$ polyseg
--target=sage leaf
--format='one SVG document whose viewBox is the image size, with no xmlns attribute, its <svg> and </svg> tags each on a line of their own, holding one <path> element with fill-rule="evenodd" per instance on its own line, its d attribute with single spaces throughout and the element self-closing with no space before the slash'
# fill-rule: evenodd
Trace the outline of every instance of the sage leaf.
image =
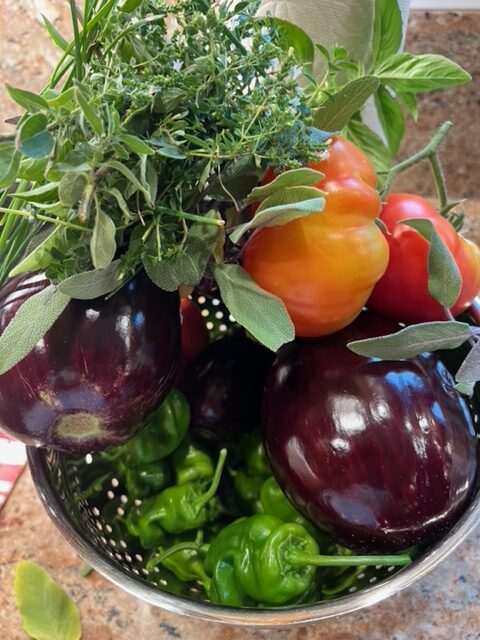
<svg viewBox="0 0 480 640">
<path fill-rule="evenodd" d="M 311 168 L 300 168 L 282 172 L 269 183 L 259 187 L 255 187 L 250 193 L 245 200 L 246 204 L 257 201 L 261 201 L 272 195 L 276 192 L 283 189 L 295 186 L 312 186 L 319 182 L 324 178 L 324 174 Z"/>
<path fill-rule="evenodd" d="M 81 625 L 79 611 L 65 591 L 57 585 L 44 569 L 29 561 L 21 561 L 16 564 L 14 586 L 16 604 L 20 614 L 23 628 L 30 638 L 34 640 L 81 640 Z"/>
<path fill-rule="evenodd" d="M 231 200 L 231 196 L 239 200 L 245 198 L 257 184 L 264 171 L 262 168 L 258 167 L 253 156 L 246 156 L 227 163 L 222 169 L 220 176 L 214 175 L 209 180 L 210 185 L 207 193 L 217 199 L 226 200 Z M 228 193 L 224 190 L 227 189 Z"/>
<path fill-rule="evenodd" d="M 121 193 L 117 188 L 112 187 L 105 192 L 108 193 L 114 197 L 120 209 L 125 216 L 126 220 L 130 220 L 134 218 L 135 214 L 129 209 L 124 197 Z"/>
<path fill-rule="evenodd" d="M 9 277 L 13 277 L 22 273 L 36 271 L 45 269 L 51 263 L 51 249 L 60 245 L 62 227 L 56 226 L 53 231 L 48 231 L 46 236 L 33 248 L 34 249 L 9 272 Z"/>
<path fill-rule="evenodd" d="M 400 9 L 397 0 L 375 0 L 375 14 L 373 35 L 372 42 L 372 60 L 375 65 L 392 55 L 396 54 L 400 49 L 403 35 L 402 20 Z"/>
<path fill-rule="evenodd" d="M 257 228 L 277 226 L 286 224 L 298 218 L 322 212 L 325 204 L 325 200 L 323 192 L 313 187 L 302 187 L 299 186 L 275 192 L 261 203 L 253 219 L 246 223 L 238 226 L 230 234 L 230 239 L 237 244 L 246 231 Z"/>
<path fill-rule="evenodd" d="M 89 300 L 104 296 L 113 291 L 121 285 L 121 281 L 118 278 L 119 260 L 115 260 L 109 264 L 107 268 L 103 269 L 92 270 L 71 276 L 63 281 L 58 286 L 58 290 L 74 299 Z"/>
<path fill-rule="evenodd" d="M 410 358 L 425 352 L 441 349 L 453 349 L 458 347 L 470 338 L 472 334 L 470 324 L 454 321 L 435 321 L 405 327 L 396 333 L 384 336 L 354 341 L 347 344 L 348 348 L 359 355 L 387 360 L 398 360 Z"/>
<path fill-rule="evenodd" d="M 471 81 L 471 76 L 457 64 L 443 56 L 432 54 L 427 54 L 415 56 L 408 53 L 399 53 L 385 60 L 375 71 L 375 75 L 382 83 L 387 84 L 395 90 L 406 90 L 411 93 L 430 91 L 463 84 Z"/>
<path fill-rule="evenodd" d="M 18 139 L 20 150 L 24 156 L 35 159 L 47 157 L 54 145 L 54 139 L 52 135 L 46 128 L 48 124 L 48 120 L 46 115 L 42 113 L 37 113 L 28 117 L 23 123 L 18 131 Z"/>
<path fill-rule="evenodd" d="M 73 207 L 80 201 L 84 193 L 85 188 L 87 184 L 87 179 L 85 175 L 75 172 L 70 172 L 63 175 L 58 186 L 58 193 L 61 204 L 67 207 Z"/>
<path fill-rule="evenodd" d="M 352 119 L 343 132 L 346 137 L 363 150 L 373 165 L 377 172 L 386 172 L 391 168 L 392 162 L 392 158 L 390 152 L 383 142 L 380 137 L 361 121 Z"/>
<path fill-rule="evenodd" d="M 0 376 L 17 364 L 28 354 L 51 327 L 64 310 L 71 299 L 57 289 L 56 285 L 49 285 L 43 290 L 27 299 L 19 308 L 15 315 L 0 336 Z"/>
<path fill-rule="evenodd" d="M 109 160 L 104 166 L 111 168 L 117 171 L 123 175 L 130 183 L 134 189 L 134 190 L 139 191 L 144 195 L 146 199 L 148 204 L 153 205 L 153 204 L 150 200 L 151 195 L 148 189 L 146 189 L 135 175 L 127 166 L 120 162 L 115 160 Z"/>
<path fill-rule="evenodd" d="M 238 265 L 229 265 L 221 264 L 214 267 L 213 272 L 223 301 L 236 321 L 254 336 L 258 341 L 271 350 L 275 352 L 284 344 L 291 341 L 295 338 L 294 326 L 283 302 L 272 294 L 260 288 L 243 268 Z"/>
<path fill-rule="evenodd" d="M 86 96 L 81 90 L 79 86 L 75 86 L 74 91 L 76 100 L 83 114 L 95 133 L 100 137 L 104 132 L 104 128 L 102 119 L 95 109 L 91 106 Z"/>
<path fill-rule="evenodd" d="M 380 87 L 374 95 L 374 101 L 379 120 L 387 142 L 390 153 L 394 157 L 398 152 L 404 133 L 405 124 L 403 112 L 397 101 L 386 88 Z"/>
<path fill-rule="evenodd" d="M 119 135 L 120 141 L 124 143 L 131 151 L 139 155 L 153 155 L 155 152 L 149 145 L 137 136 L 123 133 Z"/>
<path fill-rule="evenodd" d="M 143 263 L 148 276 L 159 287 L 167 291 L 176 291 L 180 285 L 194 286 L 199 283 L 205 272 L 207 264 L 217 244 L 220 226 L 195 223 L 190 228 L 182 250 L 170 257 L 159 260 L 151 255 L 155 248 L 153 237 L 147 247 L 147 252 L 143 259 Z"/>
<path fill-rule="evenodd" d="M 15 191 L 15 197 L 28 202 L 37 203 L 49 202 L 53 199 L 57 200 L 58 182 L 51 182 L 25 192 L 19 191 Z"/>
<path fill-rule="evenodd" d="M 424 219 L 408 219 L 400 221 L 400 223 L 412 227 L 430 243 L 427 266 L 428 266 L 428 289 L 430 294 L 438 303 L 447 308 L 451 308 L 454 304 L 459 296 L 462 284 L 462 280 L 461 275 L 454 259 L 448 248 L 438 234 L 430 220 Z"/>
<path fill-rule="evenodd" d="M 46 100 L 42 97 L 29 91 L 13 87 L 7 84 L 6 86 L 7 91 L 11 98 L 20 106 L 28 112 L 33 113 L 40 111 L 49 111 L 49 105 Z"/>
<path fill-rule="evenodd" d="M 116 229 L 115 224 L 111 218 L 101 209 L 97 208 L 95 221 L 90 244 L 91 255 L 93 264 L 96 269 L 105 269 L 113 260 L 116 250 L 116 244 L 115 237 Z"/>
<path fill-rule="evenodd" d="M 17 152 L 14 142 L 7 141 L 5 142 L 0 142 L 0 188 L 9 188 L 15 180 L 20 164 L 20 153 Z"/>
<path fill-rule="evenodd" d="M 349 82 L 338 91 L 330 96 L 316 111 L 314 115 L 314 123 L 315 127 L 328 131 L 337 131 L 345 127 L 356 112 L 363 107 L 367 99 L 376 91 L 380 84 L 379 79 L 368 75 L 353 80 Z"/>
<path fill-rule="evenodd" d="M 476 382 L 480 381 L 480 341 L 477 341 L 467 355 L 460 367 L 455 377 L 457 384 L 457 390 L 459 386 L 464 391 L 461 391 L 470 395 L 473 393 L 473 389 Z"/>
</svg>

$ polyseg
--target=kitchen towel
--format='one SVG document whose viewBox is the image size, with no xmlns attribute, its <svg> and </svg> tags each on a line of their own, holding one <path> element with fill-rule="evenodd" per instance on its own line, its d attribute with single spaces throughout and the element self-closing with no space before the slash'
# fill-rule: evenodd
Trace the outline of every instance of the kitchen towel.
<svg viewBox="0 0 480 640">
<path fill-rule="evenodd" d="M 12 440 L 0 433 L 0 510 L 5 503 L 9 495 L 13 488 L 16 481 L 22 472 L 26 463 L 26 452 L 25 447 L 21 442 Z"/>
</svg>

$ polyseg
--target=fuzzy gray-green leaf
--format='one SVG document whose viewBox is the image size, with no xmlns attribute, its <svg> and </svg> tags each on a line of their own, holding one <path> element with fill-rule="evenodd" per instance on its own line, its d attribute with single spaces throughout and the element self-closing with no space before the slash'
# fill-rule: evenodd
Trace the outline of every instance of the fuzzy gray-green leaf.
<svg viewBox="0 0 480 640">
<path fill-rule="evenodd" d="M 62 229 L 60 226 L 56 226 L 52 232 L 48 233 L 45 238 L 38 244 L 34 248 L 23 260 L 15 266 L 13 270 L 9 273 L 9 277 L 13 277 L 22 273 L 37 271 L 44 269 L 50 264 L 51 258 L 51 249 L 59 245 Z"/>
<path fill-rule="evenodd" d="M 338 91 L 329 97 L 317 110 L 314 116 L 314 123 L 317 128 L 329 131 L 336 131 L 341 129 L 346 126 L 354 114 L 363 107 L 366 101 L 376 90 L 380 84 L 379 80 L 372 76 L 363 76 L 349 82 Z"/>
<path fill-rule="evenodd" d="M 387 360 L 398 360 L 410 358 L 425 352 L 441 349 L 454 349 L 463 344 L 472 334 L 470 324 L 454 321 L 437 321 L 407 326 L 394 334 L 361 340 L 353 341 L 347 344 L 348 348 L 359 355 Z"/>
<path fill-rule="evenodd" d="M 58 193 L 60 201 L 65 207 L 72 207 L 80 201 L 83 195 L 87 183 L 87 179 L 85 175 L 77 172 L 68 172 L 63 175 L 58 186 Z"/>
<path fill-rule="evenodd" d="M 115 238 L 116 228 L 112 219 L 101 209 L 97 209 L 95 221 L 90 246 L 92 261 L 95 269 L 105 269 L 112 262 L 116 249 L 116 243 Z"/>
<path fill-rule="evenodd" d="M 324 178 L 324 175 L 320 172 L 310 168 L 299 168 L 280 173 L 280 174 L 267 184 L 254 188 L 245 200 L 246 204 L 257 201 L 264 200 L 278 191 L 287 188 L 295 186 L 313 186 Z"/>
<path fill-rule="evenodd" d="M 56 321 L 70 301 L 70 297 L 60 292 L 56 286 L 50 285 L 43 290 L 26 300 L 20 307 L 13 318 L 0 336 L 0 376 L 20 362 L 35 346 Z"/>
<path fill-rule="evenodd" d="M 119 287 L 121 282 L 118 278 L 118 269 L 120 262 L 118 259 L 109 264 L 107 268 L 103 269 L 93 270 L 71 276 L 63 281 L 58 285 L 58 289 L 63 293 L 75 299 L 88 300 L 104 296 Z"/>
<path fill-rule="evenodd" d="M 220 290 L 221 296 L 223 301 L 236 321 L 246 329 L 260 342 L 272 351 L 276 351 L 284 344 L 291 341 L 295 338 L 295 329 L 284 304 L 280 299 L 268 292 L 260 288 L 243 268 L 237 265 L 228 265 L 222 264 L 214 266 L 214 275 Z"/>
<path fill-rule="evenodd" d="M 29 91 L 13 87 L 7 84 L 6 88 L 10 96 L 14 101 L 28 112 L 33 113 L 40 111 L 49 111 L 49 106 L 46 100 L 42 97 Z"/>
</svg>

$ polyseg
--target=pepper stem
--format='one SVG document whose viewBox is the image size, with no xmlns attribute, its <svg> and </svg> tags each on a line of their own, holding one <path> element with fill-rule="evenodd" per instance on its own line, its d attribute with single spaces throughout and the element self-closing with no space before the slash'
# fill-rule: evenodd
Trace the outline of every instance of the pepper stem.
<svg viewBox="0 0 480 640">
<path fill-rule="evenodd" d="M 198 500 L 198 507 L 200 508 L 204 505 L 214 496 L 217 491 L 219 485 L 225 462 L 227 455 L 227 450 L 224 448 L 220 451 L 218 460 L 210 487 L 208 489 Z"/>
<path fill-rule="evenodd" d="M 401 555 L 382 555 L 376 556 L 372 555 L 360 556 L 336 556 L 314 555 L 298 552 L 293 552 L 288 555 L 288 560 L 292 565 L 300 567 L 308 565 L 321 566 L 372 566 L 404 566 L 408 564 L 412 561 L 410 556 L 405 554 Z"/>
<path fill-rule="evenodd" d="M 422 160 L 427 158 L 430 159 L 435 182 L 441 206 L 442 208 L 446 203 L 446 190 L 444 176 L 438 158 L 437 151 L 440 144 L 449 132 L 453 126 L 451 122 L 446 121 L 439 129 L 426 146 L 421 150 L 405 160 L 392 167 L 388 173 L 383 187 L 380 194 L 383 200 L 389 193 L 397 176 L 404 171 L 412 167 Z"/>
</svg>

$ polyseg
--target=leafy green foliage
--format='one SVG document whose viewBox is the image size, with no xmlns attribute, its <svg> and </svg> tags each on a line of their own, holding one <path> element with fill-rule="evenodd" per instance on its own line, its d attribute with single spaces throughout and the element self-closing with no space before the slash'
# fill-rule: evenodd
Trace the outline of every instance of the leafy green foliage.
<svg viewBox="0 0 480 640">
<path fill-rule="evenodd" d="M 81 625 L 78 609 L 66 593 L 51 578 L 44 569 L 29 561 L 21 561 L 16 564 L 14 586 L 16 602 L 22 621 L 22 625 L 28 636 L 34 640 L 81 640 Z"/>
<path fill-rule="evenodd" d="M 47 157 L 54 145 L 54 139 L 52 135 L 47 129 L 48 119 L 45 114 L 37 113 L 28 117 L 21 125 L 18 131 L 18 141 L 20 149 L 24 156 L 35 159 Z"/>
<path fill-rule="evenodd" d="M 305 167 L 305 168 L 296 169 L 280 173 L 270 182 L 261 186 L 255 187 L 245 199 L 246 204 L 253 202 L 265 200 L 278 191 L 297 186 L 313 186 L 323 179 L 324 175 L 317 170 Z"/>
<path fill-rule="evenodd" d="M 0 337 L 0 352 L 2 356 L 0 364 L 0 376 L 21 361 L 35 346 L 38 342 L 50 328 L 63 311 L 71 299 L 62 293 L 53 285 L 49 285 L 48 287 L 26 300 L 21 306 Z"/>
<path fill-rule="evenodd" d="M 385 172 L 390 169 L 392 161 L 391 154 L 380 137 L 361 121 L 356 119 L 352 119 L 344 130 L 344 135 L 364 151 L 372 163 L 377 172 Z"/>
<path fill-rule="evenodd" d="M 443 306 L 450 309 L 455 303 L 460 293 L 462 282 L 461 275 L 454 259 L 450 252 L 435 229 L 430 220 L 422 219 L 408 219 L 401 222 L 413 228 L 425 238 L 430 244 L 428 256 L 428 289 L 433 298 Z"/>
<path fill-rule="evenodd" d="M 371 54 L 373 65 L 377 64 L 389 56 L 394 55 L 399 51 L 402 39 L 402 19 L 400 9 L 396 0 L 375 0 L 375 14 L 374 27 L 372 41 L 372 50 Z"/>
<path fill-rule="evenodd" d="M 328 97 L 326 101 L 320 106 L 315 115 L 315 124 L 318 128 L 330 131 L 336 131 L 341 129 L 346 126 L 355 113 L 364 106 L 365 102 L 376 90 L 380 84 L 379 80 L 372 76 L 364 76 L 350 81 L 335 93 Z"/>
<path fill-rule="evenodd" d="M 122 285 L 122 281 L 119 275 L 119 267 L 120 261 L 115 260 L 105 269 L 101 269 L 84 272 L 65 279 L 59 284 L 58 289 L 64 294 L 75 299 L 88 300 L 104 296 Z"/>
<path fill-rule="evenodd" d="M 214 275 L 220 290 L 223 301 L 237 322 L 241 324 L 260 342 L 273 351 L 277 350 L 283 344 L 291 341 L 295 338 L 294 326 L 282 301 L 273 295 L 260 288 L 250 277 L 244 269 L 237 265 L 215 265 L 214 270 Z"/>
<path fill-rule="evenodd" d="M 379 87 L 374 97 L 375 105 L 379 120 L 386 138 L 389 150 L 393 158 L 397 154 L 403 137 L 405 125 L 403 112 L 396 98 L 384 87 Z"/>
<path fill-rule="evenodd" d="M 31 92 L 6 85 L 7 90 L 10 96 L 16 103 L 27 111 L 31 113 L 39 111 L 48 111 L 49 106 L 46 100 L 40 96 Z"/>
<path fill-rule="evenodd" d="M 473 335 L 470 327 L 467 323 L 452 321 L 437 321 L 408 326 L 396 333 L 385 336 L 349 342 L 347 346 L 354 352 L 363 356 L 390 360 L 410 358 L 424 352 L 440 349 L 450 349 L 459 347 Z"/>
</svg>

